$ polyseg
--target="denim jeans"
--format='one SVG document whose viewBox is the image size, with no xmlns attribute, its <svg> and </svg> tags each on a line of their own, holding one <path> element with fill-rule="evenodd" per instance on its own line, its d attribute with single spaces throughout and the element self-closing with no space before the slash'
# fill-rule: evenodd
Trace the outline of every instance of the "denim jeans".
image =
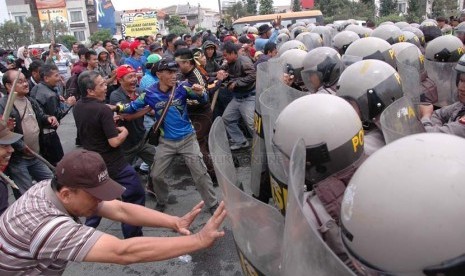
<svg viewBox="0 0 465 276">
<path fill-rule="evenodd" d="M 36 158 L 27 159 L 20 156 L 13 156 L 10 160 L 6 173 L 16 184 L 19 188 L 19 191 L 15 189 L 13 190 L 15 198 L 17 199 L 29 189 L 32 185 L 32 181 L 34 180 L 38 182 L 44 180 L 53 178 L 53 173 L 43 162 Z"/>
<path fill-rule="evenodd" d="M 131 165 L 127 164 L 116 176 L 111 176 L 111 178 L 126 188 L 122 196 L 122 200 L 125 202 L 136 204 L 143 206 L 145 206 L 145 191 L 140 182 L 140 180 L 135 170 Z M 143 235 L 142 231 L 142 227 L 138 226 L 134 226 L 122 223 L 121 225 L 124 238 L 128 238 L 135 237 Z M 85 223 L 86 225 L 94 228 L 98 226 L 102 218 L 98 216 L 92 216 L 87 218 Z"/>
<path fill-rule="evenodd" d="M 253 95 L 242 99 L 233 98 L 229 104 L 224 112 L 222 117 L 225 125 L 226 130 L 230 138 L 232 144 L 242 144 L 248 141 L 239 127 L 239 119 L 242 117 L 250 133 L 253 133 L 254 125 L 255 98 L 255 95 Z"/>
</svg>

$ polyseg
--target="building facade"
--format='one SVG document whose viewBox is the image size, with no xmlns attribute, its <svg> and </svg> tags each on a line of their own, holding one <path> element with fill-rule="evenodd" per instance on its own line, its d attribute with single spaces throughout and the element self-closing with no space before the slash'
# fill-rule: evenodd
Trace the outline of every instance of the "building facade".
<svg viewBox="0 0 465 276">
<path fill-rule="evenodd" d="M 66 0 L 66 7 L 55 9 L 38 9 L 38 15 L 33 15 L 36 17 L 38 16 L 40 20 L 48 20 L 48 15 L 52 14 L 52 20 L 59 20 L 67 23 L 69 30 L 69 34 L 73 35 L 79 42 L 85 42 L 90 36 L 89 26 L 86 9 L 86 4 L 89 0 Z M 6 0 L 6 9 L 8 12 L 8 19 L 20 23 L 27 23 L 26 19 L 32 16 L 30 7 L 28 3 L 30 1 L 22 0 Z"/>
</svg>

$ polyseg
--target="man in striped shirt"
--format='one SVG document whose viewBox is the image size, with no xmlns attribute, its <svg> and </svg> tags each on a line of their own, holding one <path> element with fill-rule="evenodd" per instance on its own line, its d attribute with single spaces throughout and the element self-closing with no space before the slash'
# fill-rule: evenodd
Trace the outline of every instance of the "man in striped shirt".
<svg viewBox="0 0 465 276">
<path fill-rule="evenodd" d="M 0 218 L 0 275 L 62 275 L 68 261 L 81 261 L 126 264 L 155 261 L 171 258 L 209 247 L 218 238 L 225 234 L 217 230 L 226 216 L 223 202 L 201 231 L 192 235 L 188 228 L 203 207 L 203 201 L 194 207 L 191 212 L 182 217 L 171 216 L 137 205 L 122 202 L 114 199 L 120 197 L 125 188 L 120 185 L 109 177 L 104 161 L 98 153 L 81 149 L 66 154 L 56 167 L 56 175 L 54 179 L 40 182 L 34 186 L 6 210 Z M 79 217 L 86 217 L 94 214 L 134 225 L 170 228 L 186 236 L 180 237 L 138 237 L 122 240 L 79 223 Z"/>
</svg>

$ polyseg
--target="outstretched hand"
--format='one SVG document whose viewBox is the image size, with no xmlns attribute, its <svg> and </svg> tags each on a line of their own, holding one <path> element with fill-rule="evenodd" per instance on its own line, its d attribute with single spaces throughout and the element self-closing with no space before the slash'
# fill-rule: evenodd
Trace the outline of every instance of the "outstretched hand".
<svg viewBox="0 0 465 276">
<path fill-rule="evenodd" d="M 223 222 L 226 217 L 226 213 L 225 206 L 224 202 L 222 201 L 214 213 L 212 217 L 208 220 L 206 224 L 201 230 L 201 231 L 196 234 L 203 248 L 209 247 L 219 238 L 225 235 L 225 231 L 218 231 Z"/>
<path fill-rule="evenodd" d="M 175 227 L 174 231 L 175 230 L 179 233 L 185 235 L 190 235 L 191 233 L 188 229 L 197 216 L 201 211 L 201 210 L 204 205 L 204 201 L 202 201 L 193 207 L 191 211 L 186 214 L 182 217 L 178 218 Z"/>
</svg>

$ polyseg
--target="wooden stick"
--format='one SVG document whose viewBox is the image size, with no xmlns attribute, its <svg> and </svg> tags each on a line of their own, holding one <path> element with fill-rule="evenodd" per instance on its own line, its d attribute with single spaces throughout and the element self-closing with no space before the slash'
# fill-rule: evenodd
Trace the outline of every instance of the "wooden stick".
<svg viewBox="0 0 465 276">
<path fill-rule="evenodd" d="M 12 187 L 12 188 L 17 189 L 19 190 L 18 186 L 5 174 L 2 172 L 0 172 L 0 178 L 1 178 Z"/>
<path fill-rule="evenodd" d="M 55 172 L 55 167 L 39 154 L 30 149 L 29 148 L 29 152 L 35 157 L 41 161 L 46 164 L 46 166 L 50 168 L 53 171 L 51 172 Z"/>
<path fill-rule="evenodd" d="M 213 112 L 218 98 L 219 89 L 217 89 L 214 93 L 212 100 L 211 107 L 211 109 Z"/>
<path fill-rule="evenodd" d="M 16 85 L 21 73 L 22 69 L 20 68 L 18 71 L 18 73 L 13 83 L 9 93 L 7 102 L 5 107 L 4 112 L 2 116 L 2 124 L 6 125 L 6 124 L 8 121 L 12 108 L 14 104 L 15 99 L 17 95 L 17 92 L 15 92 Z"/>
</svg>

